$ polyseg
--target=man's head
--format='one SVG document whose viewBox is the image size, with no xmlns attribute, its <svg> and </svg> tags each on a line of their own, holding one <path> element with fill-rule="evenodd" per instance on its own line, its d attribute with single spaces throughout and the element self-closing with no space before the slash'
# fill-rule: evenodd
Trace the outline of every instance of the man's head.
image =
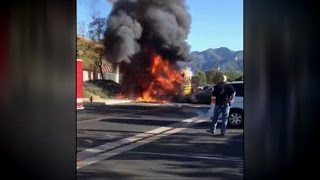
<svg viewBox="0 0 320 180">
<path fill-rule="evenodd" d="M 227 76 L 226 75 L 222 75 L 222 74 L 218 76 L 218 83 L 222 82 L 226 82 L 227 80 Z"/>
</svg>

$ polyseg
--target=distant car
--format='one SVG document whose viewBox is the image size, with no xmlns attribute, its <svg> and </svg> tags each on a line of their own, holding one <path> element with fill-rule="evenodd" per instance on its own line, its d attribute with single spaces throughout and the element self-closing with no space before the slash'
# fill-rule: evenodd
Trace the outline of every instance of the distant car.
<svg viewBox="0 0 320 180">
<path fill-rule="evenodd" d="M 244 109 L 243 105 L 244 89 L 244 82 L 242 81 L 232 81 L 234 82 L 229 82 L 233 87 L 235 89 L 236 93 L 234 101 L 231 105 L 230 110 L 228 121 L 228 125 L 234 127 L 239 127 L 243 126 L 244 122 Z M 221 115 L 220 113 L 218 122 L 220 121 L 221 123 Z"/>
<path fill-rule="evenodd" d="M 211 85 L 207 85 L 203 86 L 202 90 L 204 91 L 211 92 L 213 91 L 213 86 Z"/>
</svg>

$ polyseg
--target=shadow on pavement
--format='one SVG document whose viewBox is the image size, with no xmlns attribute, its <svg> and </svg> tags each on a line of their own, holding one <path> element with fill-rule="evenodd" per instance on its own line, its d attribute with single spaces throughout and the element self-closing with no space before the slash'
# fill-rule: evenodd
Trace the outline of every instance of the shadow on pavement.
<svg viewBox="0 0 320 180">
<path fill-rule="evenodd" d="M 134 133 L 144 133 L 146 132 L 140 131 L 135 131 L 129 130 L 131 131 L 123 130 L 108 130 L 94 129 L 77 129 L 77 131 L 87 131 L 102 132 L 112 132 L 127 133 L 131 133 L 129 134 Z"/>
<path fill-rule="evenodd" d="M 222 138 L 216 138 L 204 133 L 193 134 L 187 133 L 180 133 L 165 137 L 159 140 L 134 149 L 131 151 L 120 154 L 104 162 L 103 168 L 97 164 L 90 167 L 82 169 L 78 173 L 79 179 L 85 179 L 84 176 L 98 178 L 123 179 L 133 179 L 137 178 L 152 179 L 156 177 L 159 179 L 171 179 L 175 178 L 182 179 L 210 179 L 214 178 L 231 179 L 243 179 L 243 151 L 243 142 L 233 141 L 243 139 L 243 134 L 239 133 L 236 135 L 227 136 Z M 202 157 L 227 157 L 239 159 L 238 161 L 234 161 L 200 158 L 193 158 L 193 156 Z M 161 155 L 161 153 L 166 154 L 173 154 L 179 156 L 173 156 Z M 117 164 L 117 168 L 113 168 L 115 163 Z M 154 154 L 142 154 L 147 153 L 156 153 Z M 222 139 L 226 139 L 224 143 Z M 129 174 L 134 172 L 137 174 Z M 102 170 L 97 172 L 97 169 Z M 178 155 L 184 155 L 181 157 Z"/>
<path fill-rule="evenodd" d="M 169 126 L 177 122 L 181 122 L 182 121 L 166 120 L 160 120 L 142 119 L 124 119 L 119 118 L 115 119 L 110 119 L 102 120 L 100 121 L 115 123 L 121 123 L 133 125 L 138 125 L 155 126 L 164 126 L 171 127 Z"/>
<path fill-rule="evenodd" d="M 210 121 L 208 117 L 207 119 L 209 120 L 207 121 L 196 124 L 193 128 L 196 129 L 208 129 L 211 124 L 211 119 Z M 228 129 L 243 129 L 243 126 L 236 127 L 234 126 L 230 126 L 228 123 L 227 128 Z M 221 124 L 222 123 L 218 122 L 217 127 L 217 129 L 219 129 Z"/>
<path fill-rule="evenodd" d="M 87 136 L 77 137 L 77 152 L 82 151 L 86 149 L 95 147 L 106 143 L 110 143 L 121 139 L 130 136 L 128 135 L 124 136 L 118 136 L 114 138 L 108 138 L 110 139 L 104 138 L 99 138 Z"/>
<path fill-rule="evenodd" d="M 153 169 L 154 173 L 169 174 L 180 177 L 197 179 L 202 178 L 212 178 L 235 179 L 243 179 L 243 162 L 222 161 L 218 160 L 194 158 L 190 158 L 192 156 L 210 157 L 211 156 L 231 157 L 241 159 L 243 160 L 243 142 L 233 140 L 243 140 L 243 134 L 234 135 L 221 138 L 213 137 L 204 133 L 193 134 L 185 133 L 179 133 L 171 136 L 163 138 L 157 142 L 148 144 L 148 145 L 137 148 L 133 151 L 141 152 L 164 153 L 182 155 L 190 157 L 176 157 L 154 154 L 156 155 L 136 154 L 130 155 L 126 157 L 124 156 L 117 157 L 117 159 L 140 159 L 144 161 L 157 161 L 159 160 L 164 162 L 162 170 Z M 228 140 L 223 142 L 226 137 Z"/>
<path fill-rule="evenodd" d="M 109 118 L 101 120 L 99 121 L 104 122 L 106 122 L 123 124 L 136 125 L 155 126 L 159 126 L 159 127 L 163 126 L 170 127 L 174 127 L 172 126 L 174 123 L 178 123 L 182 121 L 180 120 L 173 120 L 172 117 L 171 118 L 172 120 L 158 120 L 146 118 L 140 117 L 142 116 L 132 115 L 125 115 L 127 116 L 122 116 L 122 118 Z M 208 129 L 211 123 L 210 121 L 205 121 L 207 122 L 202 122 L 195 125 L 191 127 L 187 127 L 189 128 L 196 129 L 201 129 L 205 130 Z M 238 129 L 243 127 L 233 127 L 228 125 L 227 129 Z M 221 128 L 220 127 L 220 123 L 217 124 L 217 129 Z M 190 116 L 190 118 L 193 117 L 195 116 Z M 169 116 L 168 119 L 170 118 Z"/>
<path fill-rule="evenodd" d="M 210 121 L 206 121 L 198 124 L 178 133 L 167 136 L 134 149 L 128 152 L 124 152 L 105 161 L 80 169 L 77 173 L 78 179 L 90 179 L 94 178 L 109 179 L 135 179 L 139 178 L 150 179 L 210 179 L 218 178 L 225 179 L 243 179 L 243 156 L 244 150 L 243 135 L 242 131 L 237 128 L 228 127 L 227 133 L 225 137 L 217 137 L 206 133 L 205 130 L 210 126 Z M 172 109 L 158 109 L 158 110 L 139 113 L 132 115 L 124 115 L 119 118 L 113 118 L 101 120 L 102 122 L 106 122 L 124 124 L 128 124 L 128 129 L 133 125 L 158 126 L 165 126 L 169 127 L 173 124 L 179 122 L 183 119 L 190 118 L 198 115 L 197 110 L 191 112 L 179 111 Z M 122 133 L 126 137 L 131 134 L 142 133 L 137 131 L 123 130 L 106 130 L 84 129 L 77 129 L 79 130 L 106 133 Z M 230 159 L 238 159 L 238 161 L 226 160 L 221 160 L 206 158 L 196 158 L 191 156 L 202 157 L 227 157 Z M 95 139 L 91 137 L 82 137 L 76 140 L 84 141 L 90 138 L 98 143 L 99 139 Z M 165 119 L 163 120 L 153 120 L 152 116 Z M 160 154 L 171 154 L 174 156 L 166 155 Z M 142 154 L 147 153 L 156 153 L 154 154 Z M 115 108 L 118 106 L 111 106 Z"/>
<path fill-rule="evenodd" d="M 99 170 L 90 170 L 82 171 L 82 170 L 77 172 L 77 180 L 86 180 L 94 178 L 95 179 L 99 178 L 100 179 L 120 179 L 118 180 L 125 179 L 130 179 L 135 178 L 135 176 L 134 174 L 122 173 L 118 173 L 113 171 Z"/>
</svg>

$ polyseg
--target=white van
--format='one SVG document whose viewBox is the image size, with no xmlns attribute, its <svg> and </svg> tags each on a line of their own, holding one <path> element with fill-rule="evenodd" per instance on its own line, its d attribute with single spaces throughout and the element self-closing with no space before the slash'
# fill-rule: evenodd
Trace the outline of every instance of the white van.
<svg viewBox="0 0 320 180">
<path fill-rule="evenodd" d="M 228 124 L 232 126 L 243 126 L 244 120 L 244 108 L 243 104 L 244 90 L 244 82 L 242 81 L 233 81 L 235 82 L 230 82 L 230 83 L 234 88 L 236 92 L 236 94 L 234 102 L 231 104 L 230 111 L 229 115 Z"/>
</svg>

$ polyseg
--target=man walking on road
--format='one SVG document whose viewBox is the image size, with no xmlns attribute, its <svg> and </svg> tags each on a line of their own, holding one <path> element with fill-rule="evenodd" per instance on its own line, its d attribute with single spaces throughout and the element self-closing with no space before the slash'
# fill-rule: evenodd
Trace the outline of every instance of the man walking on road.
<svg viewBox="0 0 320 180">
<path fill-rule="evenodd" d="M 211 134 L 215 134 L 219 113 L 222 113 L 221 134 L 223 136 L 225 133 L 228 121 L 230 106 L 234 99 L 236 93 L 232 85 L 226 83 L 227 77 L 224 75 L 220 75 L 222 76 L 219 76 L 217 84 L 214 87 L 214 89 L 212 93 L 212 102 L 214 102 L 215 103 L 213 115 L 211 118 L 212 122 L 210 128 L 206 131 Z"/>
</svg>

